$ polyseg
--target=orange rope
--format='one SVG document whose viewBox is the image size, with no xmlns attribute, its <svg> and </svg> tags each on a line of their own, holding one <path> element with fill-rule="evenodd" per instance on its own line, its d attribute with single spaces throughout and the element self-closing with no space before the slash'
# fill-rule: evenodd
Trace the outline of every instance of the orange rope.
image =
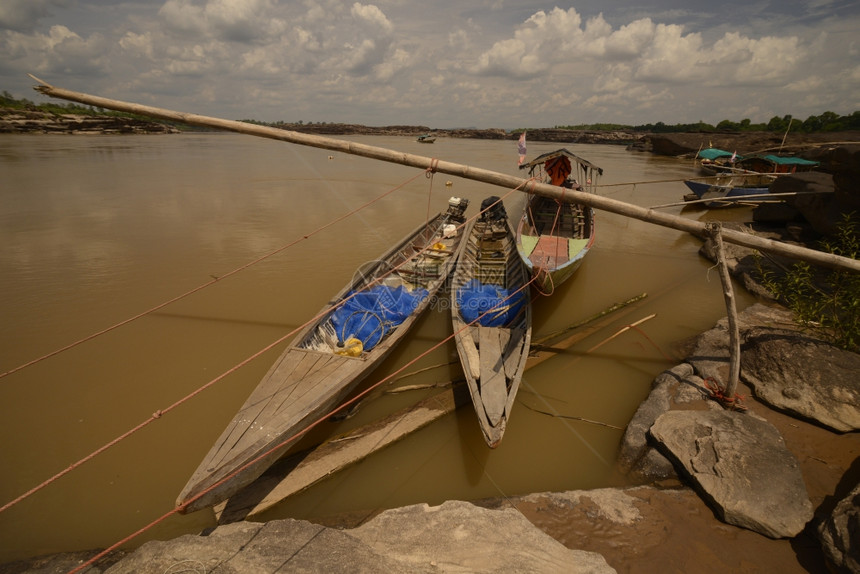
<svg viewBox="0 0 860 574">
<path fill-rule="evenodd" d="M 721 404 L 725 408 L 731 410 L 746 411 L 747 407 L 743 402 L 746 397 L 737 393 L 732 397 L 728 396 L 720 385 L 717 380 L 712 377 L 706 377 L 703 382 L 709 394 L 710 398 Z"/>
<path fill-rule="evenodd" d="M 322 422 L 328 420 L 331 416 L 362 399 L 372 391 L 394 378 L 418 361 L 448 342 L 461 332 L 473 325 L 486 315 L 505 303 L 509 299 L 527 289 L 535 279 L 533 278 L 492 308 L 484 312 L 475 319 L 417 356 L 395 371 L 343 403 L 302 430 L 268 450 L 189 500 L 182 505 L 175 508 L 128 536 L 112 545 L 68 573 L 74 574 L 83 570 L 107 555 L 114 550 L 184 509 L 192 503 L 226 482 L 248 467 L 303 436 Z M 247 359 L 217 379 L 222 378 L 251 359 Z M 278 343 L 276 342 L 255 355 L 254 358 Z M 514 188 L 502 197 L 505 197 L 520 188 Z M 159 417 L 154 416 L 146 424 Z M 201 390 L 213 383 L 207 383 Z M 471 219 L 479 217 L 482 212 L 478 214 Z M 172 409 L 177 403 L 168 409 Z"/>
<path fill-rule="evenodd" d="M 99 448 L 13 500 L 0 507 L 1 513 L 44 488 L 95 457 L 176 408 L 243 367 L 286 340 L 308 325 L 322 317 L 330 309 L 326 309 L 265 347 L 164 409 L 156 411 L 151 417 Z M 415 176 L 358 208 L 324 225 L 313 232 L 254 261 L 232 271 L 227 275 L 232 275 L 305 239 L 338 222 L 401 188 L 419 176 Z M 81 340 L 65 348 L 45 356 L 41 360 L 116 328 L 192 293 L 198 291 L 213 283 L 209 282 L 150 310 L 117 324 L 110 328 Z M 407 262 L 405 261 L 378 279 L 383 278 Z M 353 295 L 342 300 L 338 305 L 341 305 L 354 296 Z M 28 365 L 24 365 L 14 370 L 18 370 Z"/>
<path fill-rule="evenodd" d="M 354 294 L 340 301 L 337 305 L 322 311 L 295 329 L 284 335 L 260 350 L 164 409 L 156 411 L 151 417 L 91 453 L 13 500 L 0 507 L 1 513 L 54 482 L 80 466 L 161 417 L 181 405 L 283 342 L 307 326 L 355 296 Z M 318 232 L 378 200 L 409 183 L 419 176 L 416 176 L 342 217 L 332 221 L 313 233 Z M 408 262 L 410 258 L 390 270 L 376 279 L 371 285 L 382 280 Z M 288 245 L 257 260 L 257 262 L 289 247 Z M 416 257 L 428 249 L 429 245 L 412 256 Z M 251 265 L 247 264 L 229 273 L 232 274 Z M 117 325 L 113 328 L 131 321 L 127 320 Z M 507 193 L 505 197 L 518 189 L 516 188 Z M 480 213 L 469 220 L 477 218 Z M 302 239 L 294 241 L 291 245 L 296 243 Z M 458 228 L 465 227 L 465 223 Z M 308 238 L 311 234 L 302 237 Z M 203 286 L 194 290 L 200 290 Z"/>
<path fill-rule="evenodd" d="M 438 159 L 434 158 L 431 161 L 431 165 L 427 168 L 425 172 L 425 176 L 430 180 L 430 184 L 428 190 L 428 197 L 427 208 L 426 221 L 429 222 L 431 209 L 431 204 L 432 188 L 434 179 L 433 177 L 436 172 L 438 165 Z"/>
<path fill-rule="evenodd" d="M 161 309 L 169 305 L 206 288 L 223 279 L 233 275 L 267 259 L 313 236 L 373 204 L 415 180 L 419 176 L 417 175 L 353 210 L 337 218 L 277 249 L 235 269 L 222 276 L 213 279 L 167 301 L 104 329 L 96 332 L 67 345 L 5 372 L 0 374 L 0 379 L 52 357 L 114 330 Z"/>
</svg>

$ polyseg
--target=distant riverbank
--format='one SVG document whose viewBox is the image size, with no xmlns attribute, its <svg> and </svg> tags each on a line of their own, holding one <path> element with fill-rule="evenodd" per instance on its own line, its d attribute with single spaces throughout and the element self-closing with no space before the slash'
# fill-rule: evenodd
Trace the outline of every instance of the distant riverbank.
<svg viewBox="0 0 860 574">
<path fill-rule="evenodd" d="M 694 155 L 703 148 L 714 147 L 744 154 L 763 152 L 802 155 L 809 150 L 837 143 L 860 142 L 860 132 L 840 132 L 780 134 L 769 132 L 719 133 L 651 133 L 628 130 L 575 130 L 559 128 L 537 128 L 527 130 L 529 142 L 555 142 L 566 145 L 587 144 L 623 145 L 635 150 L 670 156 Z M 0 107 L 0 133 L 27 134 L 111 135 L 122 134 L 176 134 L 184 130 L 167 123 L 118 115 L 60 114 L 34 110 Z M 280 124 L 283 129 L 303 133 L 330 136 L 358 135 L 399 136 L 415 137 L 429 132 L 441 140 L 445 138 L 461 138 L 491 140 L 516 140 L 520 134 L 498 128 L 478 129 L 463 128 L 451 129 L 435 129 L 425 126 L 394 125 L 388 126 L 366 126 L 358 124 L 326 123 L 300 124 Z"/>
<path fill-rule="evenodd" d="M 0 133 L 35 134 L 69 134 L 73 135 L 94 134 L 163 134 L 180 133 L 180 128 L 161 122 L 114 115 L 59 114 L 40 111 L 0 107 Z M 485 129 L 434 129 L 424 126 L 397 125 L 376 127 L 356 124 L 324 123 L 302 124 L 279 124 L 283 129 L 303 133 L 331 136 L 350 135 L 403 136 L 416 137 L 421 134 L 431 133 L 438 138 L 461 138 L 494 140 L 517 139 L 519 134 L 495 128 Z M 528 131 L 529 140 L 570 143 L 631 145 L 641 142 L 646 134 L 629 131 L 587 131 L 559 129 L 537 129 Z"/>
</svg>

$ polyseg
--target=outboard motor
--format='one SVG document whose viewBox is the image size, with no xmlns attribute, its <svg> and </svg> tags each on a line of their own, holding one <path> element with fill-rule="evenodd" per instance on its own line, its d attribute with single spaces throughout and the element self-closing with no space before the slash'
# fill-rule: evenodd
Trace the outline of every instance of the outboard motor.
<svg viewBox="0 0 860 574">
<path fill-rule="evenodd" d="M 483 200 L 481 206 L 481 220 L 487 222 L 505 220 L 507 217 L 506 211 L 502 202 L 498 196 L 490 196 Z"/>
</svg>

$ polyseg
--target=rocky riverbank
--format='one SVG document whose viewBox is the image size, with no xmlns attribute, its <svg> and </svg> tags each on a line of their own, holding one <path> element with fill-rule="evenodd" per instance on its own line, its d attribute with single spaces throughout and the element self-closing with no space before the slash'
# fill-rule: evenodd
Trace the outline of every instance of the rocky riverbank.
<svg viewBox="0 0 860 574">
<path fill-rule="evenodd" d="M 628 425 L 621 447 L 617 471 L 637 486 L 538 494 L 508 499 L 469 502 L 451 501 L 437 507 L 418 505 L 386 511 L 372 517 L 326 525 L 294 520 L 228 524 L 200 534 L 147 543 L 131 553 L 119 552 L 86 571 L 91 573 L 238 572 L 562 572 L 764 572 L 799 573 L 860 572 L 860 432 L 860 356 L 841 351 L 797 329 L 788 311 L 769 299 L 757 283 L 751 250 L 728 245 L 729 266 L 741 283 L 763 299 L 740 315 L 743 344 L 740 392 L 745 411 L 726 411 L 709 398 L 712 381 L 725 382 L 728 369 L 726 321 L 684 345 L 686 360 L 656 377 L 650 394 Z M 786 185 L 832 185 L 836 191 L 812 202 L 795 202 L 788 224 L 747 223 L 750 232 L 801 243 L 828 232 L 833 221 L 857 202 L 860 146 L 833 148 L 819 156 L 830 180 L 809 182 L 805 173 L 786 180 Z M 95 552 L 81 552 L 1 565 L 0 574 L 69 572 Z M 704 244 L 702 254 L 711 258 L 710 244 Z"/>
<path fill-rule="evenodd" d="M 642 482 L 642 486 L 534 494 L 510 499 L 469 502 L 451 501 L 437 507 L 418 505 L 386 511 L 360 523 L 327 526 L 298 520 L 227 524 L 203 533 L 147 543 L 132 553 L 118 553 L 86 572 L 161 574 L 168 571 L 293 572 L 645 572 L 735 572 L 828 573 L 828 564 L 848 573 L 859 571 L 857 540 L 851 525 L 858 521 L 860 438 L 859 355 L 837 352 L 795 329 L 790 313 L 779 306 L 756 304 L 741 314 L 741 328 L 745 342 L 741 392 L 746 411 L 725 411 L 709 398 L 708 380 L 723 380 L 728 366 L 726 321 L 688 343 L 688 360 L 656 377 L 651 394 L 630 422 L 622 444 L 618 470 Z M 0 573 L 62 573 L 79 565 L 89 555 L 79 552 L 0 567 Z M 854 430 L 836 430 L 814 414 L 848 408 L 840 419 Z M 823 392 L 804 394 L 802 413 L 791 401 L 811 381 Z"/>
<path fill-rule="evenodd" d="M 180 133 L 178 129 L 164 123 L 121 116 L 103 115 L 56 114 L 32 110 L 24 110 L 0 107 L 0 133 L 29 134 L 44 134 L 99 135 L 160 134 Z"/>
</svg>

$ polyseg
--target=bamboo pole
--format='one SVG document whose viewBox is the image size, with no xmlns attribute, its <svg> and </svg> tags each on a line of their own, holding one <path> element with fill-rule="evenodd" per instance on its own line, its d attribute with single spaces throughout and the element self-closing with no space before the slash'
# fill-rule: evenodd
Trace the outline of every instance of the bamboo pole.
<svg viewBox="0 0 860 574">
<path fill-rule="evenodd" d="M 39 84 L 33 89 L 45 95 L 98 107 L 198 126 L 208 127 L 340 152 L 447 174 L 510 189 L 519 189 L 568 203 L 578 203 L 631 218 L 701 236 L 706 234 L 704 223 L 660 212 L 590 193 L 562 188 L 470 166 L 348 141 L 247 123 L 175 111 L 105 98 L 55 87 L 31 75 Z M 860 272 L 860 261 L 774 241 L 737 231 L 723 229 L 722 236 L 724 241 L 763 251 L 781 255 L 830 268 Z"/>
<path fill-rule="evenodd" d="M 834 193 L 834 191 L 828 190 L 826 191 L 792 192 L 758 194 L 742 196 L 729 196 L 700 199 L 653 206 L 649 209 L 656 209 L 698 204 L 710 202 L 743 202 L 751 200 L 766 200 L 761 202 L 751 201 L 751 203 L 767 203 L 767 200 L 774 200 L 773 202 L 778 203 L 782 201 L 778 198 L 787 197 L 793 197 L 805 195 L 813 195 Z"/>
<path fill-rule="evenodd" d="M 728 405 L 733 405 L 738 383 L 740 370 L 740 339 L 738 321 L 732 282 L 726 261 L 721 234 L 722 227 L 720 222 L 708 222 L 707 229 L 709 234 L 714 243 L 718 267 L 721 280 L 726 307 L 729 336 L 729 348 L 730 354 L 729 375 L 723 391 L 724 402 Z"/>
</svg>

